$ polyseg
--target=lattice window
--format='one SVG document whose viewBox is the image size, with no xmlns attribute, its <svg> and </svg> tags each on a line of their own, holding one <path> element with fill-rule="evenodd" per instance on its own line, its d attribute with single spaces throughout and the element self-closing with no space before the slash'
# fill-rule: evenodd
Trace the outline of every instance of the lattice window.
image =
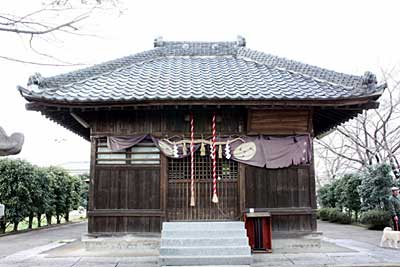
<svg viewBox="0 0 400 267">
<path fill-rule="evenodd" d="M 190 173 L 191 175 L 190 166 L 190 156 L 182 159 L 169 159 L 169 169 L 168 167 L 169 175 L 169 179 L 190 179 Z M 209 151 L 207 151 L 206 156 L 201 156 L 199 149 L 195 154 L 195 180 L 208 179 L 212 179 L 212 160 L 209 155 Z M 227 159 L 224 157 L 221 159 L 217 157 L 217 176 L 219 180 L 224 180 L 237 179 L 238 175 L 238 166 L 237 162 Z"/>
<path fill-rule="evenodd" d="M 160 152 L 158 148 L 150 141 L 144 141 L 130 148 L 120 151 L 111 151 L 107 146 L 105 139 L 99 139 L 97 143 L 96 154 L 96 163 L 100 165 L 112 164 L 117 165 L 160 165 Z"/>
</svg>

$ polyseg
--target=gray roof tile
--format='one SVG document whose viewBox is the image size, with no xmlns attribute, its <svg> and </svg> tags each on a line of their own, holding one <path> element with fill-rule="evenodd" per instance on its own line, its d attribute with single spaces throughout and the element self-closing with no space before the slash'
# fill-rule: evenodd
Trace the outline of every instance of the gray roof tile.
<svg viewBox="0 0 400 267">
<path fill-rule="evenodd" d="M 31 78 L 27 89 L 20 89 L 25 98 L 32 100 L 39 100 L 73 102 L 135 101 L 146 100 L 215 100 L 224 99 L 228 100 L 319 99 L 333 99 L 354 98 L 379 94 L 382 88 L 378 86 L 374 75 L 367 72 L 365 76 L 347 75 L 245 48 L 242 43 L 234 42 L 159 42 L 154 49 L 80 70 L 48 78 L 35 77 Z"/>
</svg>

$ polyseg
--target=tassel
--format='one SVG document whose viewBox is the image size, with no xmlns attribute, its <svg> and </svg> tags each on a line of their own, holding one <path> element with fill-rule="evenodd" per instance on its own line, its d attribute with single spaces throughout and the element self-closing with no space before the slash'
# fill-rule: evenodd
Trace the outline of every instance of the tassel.
<svg viewBox="0 0 400 267">
<path fill-rule="evenodd" d="M 212 202 L 214 203 L 218 203 L 219 202 L 218 197 L 216 193 L 214 193 L 212 198 Z"/>
<path fill-rule="evenodd" d="M 194 195 L 193 193 L 191 196 L 190 202 L 190 206 L 193 207 L 195 206 L 195 202 Z"/>
<path fill-rule="evenodd" d="M 206 150 L 204 144 L 205 143 L 201 143 L 200 154 L 200 156 L 205 156 L 206 154 Z"/>
<path fill-rule="evenodd" d="M 218 151 L 218 158 L 220 159 L 224 158 L 223 157 L 222 145 L 220 143 Z"/>
<path fill-rule="evenodd" d="M 187 149 L 186 144 L 184 141 L 183 144 L 182 150 L 183 156 L 187 156 Z"/>
</svg>

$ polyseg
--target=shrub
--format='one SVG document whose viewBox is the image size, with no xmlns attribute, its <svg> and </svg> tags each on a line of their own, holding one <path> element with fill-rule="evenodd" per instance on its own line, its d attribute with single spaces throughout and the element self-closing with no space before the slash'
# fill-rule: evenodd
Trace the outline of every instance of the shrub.
<svg viewBox="0 0 400 267">
<path fill-rule="evenodd" d="M 340 217 L 341 217 L 342 212 L 340 210 L 336 209 L 331 209 L 329 213 L 329 221 L 332 222 L 338 222 Z"/>
<path fill-rule="evenodd" d="M 351 224 L 352 221 L 351 216 L 348 215 L 348 214 L 341 212 L 338 215 L 337 222 L 341 224 Z"/>
<path fill-rule="evenodd" d="M 320 210 L 319 208 L 319 213 L 320 219 L 324 221 L 328 221 L 330 216 L 330 212 L 333 210 L 336 210 L 333 208 L 321 208 Z"/>
<path fill-rule="evenodd" d="M 374 209 L 363 213 L 360 220 L 361 223 L 367 225 L 369 229 L 381 230 L 385 227 L 390 225 L 390 223 L 391 217 L 389 212 L 381 209 Z"/>
<path fill-rule="evenodd" d="M 377 209 L 387 208 L 388 204 L 388 197 L 390 194 L 390 187 L 392 186 L 391 167 L 386 164 L 381 164 L 368 167 L 363 173 L 361 179 L 361 185 L 359 186 L 359 190 L 360 196 L 362 200 L 362 211 L 367 211 Z"/>
<path fill-rule="evenodd" d="M 337 201 L 337 197 L 335 193 L 338 182 L 336 181 L 333 182 L 333 183 L 325 185 L 318 190 L 318 200 L 320 204 L 323 208 L 333 208 L 335 207 L 338 200 Z"/>
</svg>

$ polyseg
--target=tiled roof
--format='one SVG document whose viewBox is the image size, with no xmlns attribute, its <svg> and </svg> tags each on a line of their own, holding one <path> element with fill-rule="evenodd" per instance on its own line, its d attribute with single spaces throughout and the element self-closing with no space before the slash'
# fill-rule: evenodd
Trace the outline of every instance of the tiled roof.
<svg viewBox="0 0 400 267">
<path fill-rule="evenodd" d="M 165 42 L 160 39 L 155 41 L 155 48 L 151 50 L 65 74 L 47 78 L 37 75 L 30 78 L 27 89 L 19 87 L 23 96 L 29 100 L 38 100 L 68 102 L 132 102 L 146 100 L 294 100 L 325 100 L 355 98 L 381 94 L 382 86 L 378 86 L 375 76 L 368 72 L 363 76 L 358 76 L 343 74 L 245 48 L 245 39 L 240 39 L 236 42 Z"/>
</svg>

